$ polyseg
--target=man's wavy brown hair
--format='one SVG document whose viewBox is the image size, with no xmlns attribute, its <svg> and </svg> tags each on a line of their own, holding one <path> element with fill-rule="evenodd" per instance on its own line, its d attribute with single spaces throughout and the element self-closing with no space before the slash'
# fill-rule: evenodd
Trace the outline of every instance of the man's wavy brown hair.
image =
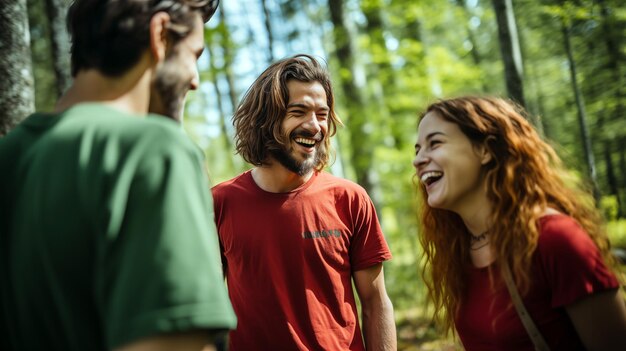
<svg viewBox="0 0 626 351">
<path fill-rule="evenodd" d="M 429 106 L 421 116 L 420 120 L 429 112 L 434 112 L 447 121 L 456 124 L 475 146 L 484 145 L 492 155 L 493 160 L 484 166 L 488 198 L 493 205 L 493 210 L 489 232 L 491 242 L 496 252 L 496 262 L 507 259 L 522 295 L 527 292 L 531 284 L 529 274 L 532 256 L 536 249 L 539 235 L 537 223 L 544 210 L 550 207 L 572 217 L 580 224 L 600 250 L 607 264 L 612 267 L 617 266 L 610 252 L 609 241 L 601 224 L 602 220 L 592 201 L 584 201 L 591 198 L 581 187 L 566 181 L 567 173 L 553 148 L 542 139 L 527 120 L 524 110 L 512 102 L 498 98 L 478 97 L 461 97 L 439 101 Z M 465 279 L 464 268 L 471 264 L 469 255 L 470 235 L 459 215 L 447 210 L 431 208 L 427 203 L 427 194 L 424 186 L 420 183 L 420 232 L 419 239 L 424 250 L 422 275 L 427 285 L 430 299 L 434 305 L 435 312 L 434 317 L 443 327 L 446 332 L 453 331 L 454 320 L 467 283 Z"/>
<path fill-rule="evenodd" d="M 307 83 L 316 82 L 321 84 L 325 91 L 329 108 L 328 123 L 328 131 L 324 138 L 324 148 L 318 149 L 320 162 L 315 169 L 319 171 L 329 164 L 331 147 L 330 137 L 335 135 L 338 126 L 343 124 L 336 114 L 334 106 L 334 98 L 331 81 L 327 69 L 312 56 L 304 54 L 299 54 L 276 62 L 269 66 L 255 81 L 245 94 L 233 117 L 233 123 L 235 130 L 236 151 L 249 163 L 256 166 L 267 165 L 272 151 L 282 150 L 290 142 L 282 129 L 282 122 L 286 115 L 289 98 L 289 92 L 287 86 L 287 81 L 294 80 Z"/>
</svg>

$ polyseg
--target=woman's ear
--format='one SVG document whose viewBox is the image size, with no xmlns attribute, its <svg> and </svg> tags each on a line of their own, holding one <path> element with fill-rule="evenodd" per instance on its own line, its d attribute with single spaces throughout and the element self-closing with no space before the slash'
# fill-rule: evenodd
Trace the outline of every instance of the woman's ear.
<svg viewBox="0 0 626 351">
<path fill-rule="evenodd" d="M 167 29 L 170 22 L 170 16 L 165 12 L 158 12 L 150 19 L 150 51 L 156 62 L 160 62 L 164 60 L 168 45 L 168 40 Z"/>
<path fill-rule="evenodd" d="M 492 159 L 492 155 L 489 149 L 485 146 L 483 146 L 483 149 L 481 157 L 481 164 L 484 165 L 488 164 Z"/>
<path fill-rule="evenodd" d="M 488 145 L 491 140 L 489 137 L 484 140 L 482 144 L 478 145 L 475 150 L 481 162 L 481 165 L 485 165 L 492 161 L 493 157 L 491 150 L 488 146 Z"/>
</svg>

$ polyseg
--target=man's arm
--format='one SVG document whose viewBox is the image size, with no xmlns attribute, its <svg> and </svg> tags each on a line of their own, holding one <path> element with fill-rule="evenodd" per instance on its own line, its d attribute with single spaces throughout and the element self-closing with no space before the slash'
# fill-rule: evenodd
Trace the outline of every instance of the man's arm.
<svg viewBox="0 0 626 351">
<path fill-rule="evenodd" d="M 112 348 L 129 346 L 155 348 L 164 342 L 183 343 L 176 347 L 164 346 L 170 350 L 183 349 L 184 345 L 199 350 L 210 341 L 211 331 L 232 329 L 236 322 L 221 272 L 219 245 L 212 216 L 212 209 L 208 186 L 202 172 L 201 154 L 181 135 L 179 129 L 166 128 L 146 129 L 153 132 L 137 143 L 143 148 L 134 152 L 136 161 L 125 166 L 133 176 L 117 177 L 111 198 L 116 200 L 116 206 L 111 206 L 111 218 L 106 223 L 109 229 L 98 255 L 98 277 L 95 291 L 101 311 L 106 344 Z M 188 339 L 199 332 L 199 337 Z"/>
<path fill-rule="evenodd" d="M 565 307 L 567 312 L 575 327 L 578 334 L 586 349 L 591 350 L 626 350 L 626 319 L 626 309 L 622 295 L 619 289 L 615 289 L 608 291 L 594 294 Z"/>
<path fill-rule="evenodd" d="M 383 265 L 380 263 L 373 266 L 353 273 L 353 277 L 358 295 L 361 302 L 362 312 L 363 333 L 367 350 L 384 350 L 395 351 L 397 347 L 396 331 L 392 304 L 387 294 L 384 283 Z"/>
</svg>

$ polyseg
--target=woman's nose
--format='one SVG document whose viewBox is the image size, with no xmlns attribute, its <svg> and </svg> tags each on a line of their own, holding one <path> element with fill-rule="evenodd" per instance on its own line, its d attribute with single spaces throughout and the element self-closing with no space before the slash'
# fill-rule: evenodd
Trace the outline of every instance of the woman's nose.
<svg viewBox="0 0 626 351">
<path fill-rule="evenodd" d="M 428 163 L 429 159 L 426 155 L 426 152 L 423 150 L 419 150 L 416 154 L 413 160 L 413 164 L 414 168 L 416 168 L 417 172 L 421 168 L 426 164 Z"/>
</svg>

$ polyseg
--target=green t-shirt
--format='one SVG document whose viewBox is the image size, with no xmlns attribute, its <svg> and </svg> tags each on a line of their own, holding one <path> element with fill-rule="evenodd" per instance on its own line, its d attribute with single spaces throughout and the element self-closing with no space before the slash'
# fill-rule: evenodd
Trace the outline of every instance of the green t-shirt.
<svg viewBox="0 0 626 351">
<path fill-rule="evenodd" d="M 123 113 L 100 104 L 80 104 L 59 115 L 33 114 L 0 141 L 0 258 L 2 322 L 0 326 L 7 331 L 10 348 L 20 350 L 94 350 L 109 349 L 160 333 L 206 329 L 232 329 L 236 322 L 227 294 L 222 274 L 218 241 L 213 218 L 213 208 L 200 150 L 191 142 L 176 123 L 165 118 L 141 118 Z"/>
</svg>

